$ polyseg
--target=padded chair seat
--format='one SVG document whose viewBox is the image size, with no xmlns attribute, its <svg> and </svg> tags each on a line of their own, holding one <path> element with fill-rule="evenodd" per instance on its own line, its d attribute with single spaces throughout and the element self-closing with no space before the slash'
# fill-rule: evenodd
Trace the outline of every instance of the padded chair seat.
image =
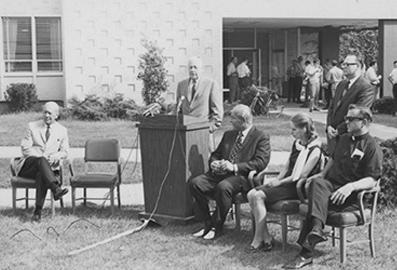
<svg viewBox="0 0 397 270">
<path fill-rule="evenodd" d="M 327 217 L 326 225 L 337 227 L 355 226 L 358 225 L 361 220 L 360 210 L 353 210 L 351 211 L 337 212 L 333 211 L 329 212 L 328 216 Z M 299 209 L 299 213 L 302 215 L 306 215 L 308 210 L 308 205 L 306 204 L 300 204 Z M 371 211 L 370 209 L 366 209 L 365 208 L 364 213 L 366 220 L 369 220 L 371 217 Z"/>
<path fill-rule="evenodd" d="M 117 180 L 117 175 L 95 174 L 87 174 L 85 175 L 78 175 L 71 178 L 71 186 L 74 187 L 95 187 L 99 188 L 104 187 L 111 187 L 115 185 Z"/>
<path fill-rule="evenodd" d="M 300 200 L 282 200 L 275 203 L 270 206 L 269 211 L 274 213 L 293 214 L 295 214 L 299 212 L 299 210 Z"/>
<path fill-rule="evenodd" d="M 11 179 L 11 183 L 12 187 L 25 188 L 36 188 L 36 183 L 35 179 L 27 178 L 16 176 L 12 176 Z"/>
</svg>

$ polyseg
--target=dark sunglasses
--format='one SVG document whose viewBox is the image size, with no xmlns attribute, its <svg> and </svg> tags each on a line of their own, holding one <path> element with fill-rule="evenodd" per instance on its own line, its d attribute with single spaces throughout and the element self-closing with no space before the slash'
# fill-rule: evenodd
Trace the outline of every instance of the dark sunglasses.
<svg viewBox="0 0 397 270">
<path fill-rule="evenodd" d="M 342 66 L 350 66 L 357 65 L 357 63 L 351 63 L 345 62 L 340 65 Z"/>
<path fill-rule="evenodd" d="M 344 118 L 345 121 L 350 122 L 357 120 L 364 120 L 364 118 L 362 117 L 346 116 Z"/>
</svg>

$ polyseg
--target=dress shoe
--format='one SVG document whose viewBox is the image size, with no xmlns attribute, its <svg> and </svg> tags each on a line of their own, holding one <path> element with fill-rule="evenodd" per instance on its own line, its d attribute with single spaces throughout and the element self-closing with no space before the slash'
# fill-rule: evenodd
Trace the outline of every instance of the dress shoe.
<svg viewBox="0 0 397 270">
<path fill-rule="evenodd" d="M 206 227 L 201 229 L 195 233 L 193 233 L 193 236 L 197 238 L 199 238 L 205 236 L 211 229 L 211 227 Z"/>
<path fill-rule="evenodd" d="M 284 266 L 285 269 L 299 269 L 304 267 L 305 266 L 313 263 L 313 257 L 305 258 L 299 254 L 293 261 L 285 265 Z"/>
<path fill-rule="evenodd" d="M 35 212 L 32 217 L 32 219 L 31 217 L 32 222 L 40 222 L 41 220 L 41 213 L 39 212 Z"/>
<path fill-rule="evenodd" d="M 273 238 L 270 242 L 266 242 L 262 241 L 257 247 L 255 247 L 251 245 L 250 246 L 248 251 L 253 253 L 261 251 L 268 252 L 272 250 L 273 248 L 274 243 L 274 239 Z"/>
<path fill-rule="evenodd" d="M 56 201 L 58 200 L 63 196 L 68 193 L 68 189 L 67 188 L 61 189 L 63 188 L 57 188 L 55 192 L 54 193 L 54 200 Z"/>
<path fill-rule="evenodd" d="M 311 248 L 314 249 L 315 245 L 316 245 L 321 242 L 327 241 L 327 237 L 326 236 L 322 230 L 317 228 L 313 228 L 313 229 L 307 236 L 307 240 Z"/>
<path fill-rule="evenodd" d="M 203 234 L 203 239 L 207 240 L 211 240 L 215 239 L 216 236 L 219 236 L 219 232 L 218 235 L 215 229 L 216 228 L 211 228 L 204 236 Z"/>
</svg>

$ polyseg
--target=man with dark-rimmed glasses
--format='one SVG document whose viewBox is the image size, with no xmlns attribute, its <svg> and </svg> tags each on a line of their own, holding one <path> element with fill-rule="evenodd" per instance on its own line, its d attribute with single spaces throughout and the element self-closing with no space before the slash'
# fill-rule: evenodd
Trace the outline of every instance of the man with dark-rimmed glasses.
<svg viewBox="0 0 397 270">
<path fill-rule="evenodd" d="M 378 144 L 369 133 L 369 125 L 372 120 L 372 114 L 369 108 L 351 104 L 344 119 L 348 132 L 340 136 L 335 151 L 322 172 L 309 178 L 308 211 L 307 215 L 303 223 L 299 238 L 297 242 L 302 248 L 296 259 L 284 267 L 288 269 L 299 269 L 313 262 L 313 251 L 316 244 L 327 240 L 323 230 L 327 217 L 329 211 L 342 211 L 359 209 L 356 201 L 358 191 L 371 188 L 376 185 L 376 180 L 380 177 L 382 169 L 382 152 Z"/>
<path fill-rule="evenodd" d="M 332 155 L 337 141 L 341 135 L 347 132 L 347 127 L 344 118 L 348 110 L 349 104 L 355 104 L 371 108 L 375 98 L 375 88 L 363 77 L 361 72 L 363 64 L 361 56 L 356 55 L 347 55 L 344 60 L 341 66 L 346 79 L 339 83 L 335 91 L 335 95 L 330 104 L 328 111 L 326 128 L 328 147 L 328 152 Z"/>
</svg>

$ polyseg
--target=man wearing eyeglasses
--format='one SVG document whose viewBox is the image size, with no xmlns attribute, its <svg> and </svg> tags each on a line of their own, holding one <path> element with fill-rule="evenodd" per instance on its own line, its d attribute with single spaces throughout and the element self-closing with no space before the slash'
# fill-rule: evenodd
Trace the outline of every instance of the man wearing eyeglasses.
<svg viewBox="0 0 397 270">
<path fill-rule="evenodd" d="M 349 104 L 356 104 L 360 106 L 371 107 L 375 98 L 375 91 L 374 86 L 369 83 L 362 75 L 362 71 L 363 62 L 361 57 L 356 55 L 347 55 L 344 60 L 341 66 L 346 79 L 345 79 L 339 83 L 335 91 L 335 95 L 330 104 L 328 111 L 326 128 L 328 147 L 328 151 L 331 155 L 335 149 L 337 141 L 341 135 L 347 132 L 347 126 L 344 117 L 348 110 Z"/>
<path fill-rule="evenodd" d="M 299 269 L 313 262 L 313 251 L 316 244 L 328 240 L 323 231 L 329 210 L 334 212 L 359 209 L 357 202 L 357 192 L 361 190 L 372 188 L 376 185 L 376 180 L 381 176 L 383 155 L 382 151 L 376 141 L 369 133 L 369 125 L 372 120 L 372 114 L 369 108 L 351 104 L 344 119 L 347 129 L 347 133 L 341 135 L 336 148 L 331 158 L 322 172 L 311 177 L 307 180 L 309 184 L 308 201 L 308 212 L 305 219 L 297 242 L 302 248 L 296 259 L 284 267 L 288 269 Z"/>
</svg>

